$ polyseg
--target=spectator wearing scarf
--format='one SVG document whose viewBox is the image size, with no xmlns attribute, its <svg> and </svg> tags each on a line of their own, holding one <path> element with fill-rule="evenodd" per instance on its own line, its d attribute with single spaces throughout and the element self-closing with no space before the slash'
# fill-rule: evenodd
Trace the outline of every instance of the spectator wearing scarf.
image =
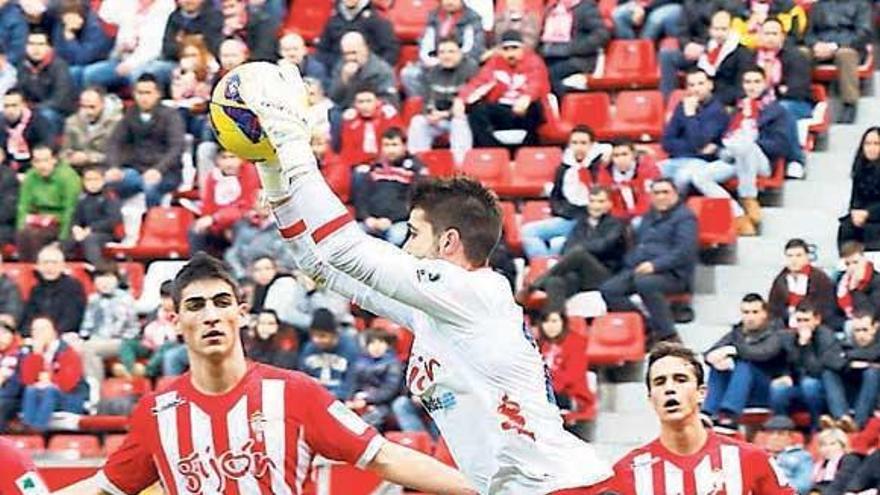
<svg viewBox="0 0 880 495">
<path fill-rule="evenodd" d="M 660 170 L 651 159 L 644 156 L 637 156 L 634 144 L 629 141 L 622 141 L 614 145 L 612 152 L 612 159 L 610 164 L 600 167 L 597 180 L 598 185 L 608 187 L 612 192 L 611 196 L 612 206 L 611 214 L 620 219 L 627 221 L 642 217 L 651 207 L 650 188 L 652 183 L 661 176 Z"/>
<path fill-rule="evenodd" d="M 845 272 L 841 276 L 837 285 L 837 303 L 839 311 L 847 318 L 851 317 L 855 308 L 871 308 L 876 309 L 880 308 L 880 276 L 875 269 L 874 264 L 864 256 L 864 245 L 855 241 L 848 241 L 841 246 L 840 255 L 842 261 L 846 268 Z"/>
<path fill-rule="evenodd" d="M 790 239 L 786 244 L 784 250 L 786 261 L 786 265 L 775 278 L 771 286 L 768 298 L 769 310 L 771 317 L 780 319 L 786 322 L 789 327 L 794 327 L 793 315 L 795 307 L 804 300 L 809 300 L 819 311 L 825 323 L 831 325 L 834 318 L 834 311 L 835 303 L 833 282 L 822 270 L 814 267 L 810 263 L 810 248 L 803 239 Z"/>
</svg>

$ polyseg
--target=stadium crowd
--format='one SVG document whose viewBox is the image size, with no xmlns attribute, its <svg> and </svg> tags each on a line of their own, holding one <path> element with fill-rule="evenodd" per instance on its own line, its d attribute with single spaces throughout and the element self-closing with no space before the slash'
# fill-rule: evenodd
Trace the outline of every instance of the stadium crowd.
<svg viewBox="0 0 880 495">
<path fill-rule="evenodd" d="M 395 5 L 380 1 L 340 0 L 321 22 L 296 14 L 309 0 L 178 0 L 0 0 L 0 243 L 5 264 L 34 267 L 32 288 L 9 274 L 0 274 L 0 429 L 47 431 L 56 412 L 126 414 L 133 402 L 94 399 L 106 378 L 158 380 L 186 372 L 188 356 L 175 331 L 169 281 L 142 288 L 114 259 L 130 257 L 146 234 L 150 213 L 173 206 L 192 218 L 184 234 L 188 252 L 205 251 L 225 259 L 246 288 L 250 317 L 242 335 L 249 358 L 311 375 L 375 427 L 422 431 L 433 428 L 404 386 L 408 332 L 358 309 L 298 271 L 265 206 L 260 204 L 256 167 L 218 145 L 207 115 L 213 83 L 245 61 L 261 60 L 298 66 L 308 86 L 313 149 L 324 175 L 366 232 L 400 246 L 407 240 L 408 196 L 421 178 L 464 171 L 492 184 L 491 157 L 510 170 L 510 152 L 545 150 L 538 164 L 547 180 L 526 194 L 496 190 L 526 217 L 525 199 L 548 199 L 545 210 L 518 225 L 505 219 L 506 233 L 490 264 L 507 276 L 530 317 L 561 408 L 591 420 L 597 413 L 595 386 L 588 382 L 587 336 L 572 328 L 565 301 L 589 291 L 606 311 L 644 313 L 648 349 L 660 341 L 680 341 L 675 323 L 694 317 L 675 300 L 691 292 L 700 250 L 700 225 L 688 197 L 719 198 L 737 235 L 758 236 L 762 214 L 758 194 L 773 175 L 804 178 L 813 137 L 806 132 L 821 101 L 812 85 L 814 66 L 832 63 L 842 105 L 837 122 L 853 123 L 860 93 L 860 65 L 871 59 L 874 32 L 867 0 L 667 0 L 507 2 L 444 0 L 433 3 L 415 32 L 403 36 L 392 17 Z M 810 245 L 794 238 L 783 247 L 786 264 L 771 285 L 741 299 L 742 320 L 705 353 L 710 388 L 703 410 L 719 430 L 736 431 L 747 406 L 770 407 L 767 443 L 800 492 L 842 493 L 880 487 L 877 452 L 863 461 L 880 443 L 880 323 L 880 276 L 864 253 L 880 247 L 880 127 L 870 127 L 854 154 L 850 211 L 839 222 L 838 241 L 843 271 L 827 274 L 810 262 Z M 657 71 L 661 113 L 668 109 L 658 135 L 587 125 L 603 108 L 566 104 L 595 90 L 637 88 L 600 86 L 615 62 L 612 47 L 647 39 Z M 817 434 L 819 457 L 806 456 L 798 430 Z M 518 288 L 514 257 L 524 257 L 530 273 Z M 158 304 L 143 310 L 135 294 L 158 291 Z M 810 420 L 797 426 L 787 417 L 802 408 Z M 87 281 L 71 267 L 86 261 Z M 147 263 L 172 256 L 160 253 L 139 258 Z"/>
</svg>

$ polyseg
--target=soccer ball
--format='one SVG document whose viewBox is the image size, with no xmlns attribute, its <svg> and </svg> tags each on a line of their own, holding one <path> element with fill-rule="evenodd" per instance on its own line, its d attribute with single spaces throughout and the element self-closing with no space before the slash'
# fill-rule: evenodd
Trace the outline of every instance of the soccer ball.
<svg viewBox="0 0 880 495">
<path fill-rule="evenodd" d="M 222 147 L 249 161 L 261 161 L 274 160 L 276 156 L 275 150 L 263 130 L 258 118 L 245 104 L 241 98 L 239 92 L 243 74 L 252 64 L 244 64 L 232 70 L 220 79 L 213 90 L 209 106 L 210 119 L 218 141 Z"/>
</svg>

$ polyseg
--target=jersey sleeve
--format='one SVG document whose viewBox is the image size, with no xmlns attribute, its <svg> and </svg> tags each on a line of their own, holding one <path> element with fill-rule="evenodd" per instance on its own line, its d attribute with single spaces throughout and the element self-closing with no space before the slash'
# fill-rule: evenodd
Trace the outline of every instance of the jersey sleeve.
<svg viewBox="0 0 880 495">
<path fill-rule="evenodd" d="M 753 466 L 755 470 L 754 485 L 752 492 L 755 495 L 796 495 L 797 493 L 790 484 L 786 476 L 780 468 L 770 456 L 764 451 L 754 448 L 751 452 L 750 459 L 746 466 Z"/>
<path fill-rule="evenodd" d="M 613 486 L 613 491 L 621 495 L 635 495 L 634 475 L 632 468 L 633 455 L 628 455 L 616 462 L 613 468 L 614 474 L 611 482 Z"/>
<path fill-rule="evenodd" d="M 306 441 L 315 452 L 329 459 L 348 463 L 360 468 L 365 468 L 375 457 L 384 442 L 384 438 L 373 428 L 329 393 L 316 381 L 310 378 L 304 378 L 288 403 L 304 403 L 306 408 L 304 429 Z"/>
<path fill-rule="evenodd" d="M 290 227 L 302 219 L 314 238 L 322 257 L 329 265 L 382 294 L 409 306 L 420 309 L 432 317 L 459 327 L 467 327 L 467 323 L 480 316 L 483 309 L 473 304 L 480 299 L 467 294 L 479 295 L 479 288 L 470 287 L 464 273 L 455 273 L 457 268 L 444 261 L 418 259 L 389 243 L 368 235 L 357 226 L 344 206 L 332 192 L 316 168 L 301 177 L 293 179 L 291 187 L 291 200 L 274 209 L 283 237 L 289 238 Z"/>
<path fill-rule="evenodd" d="M 0 472 L 0 495 L 46 495 L 50 493 L 31 460 L 25 453 L 15 447 L 9 442 L 0 442 L 0 465 L 4 466 Z"/>
<path fill-rule="evenodd" d="M 110 455 L 105 464 L 96 476 L 101 489 L 114 495 L 131 494 L 139 493 L 159 480 L 158 472 L 149 447 L 150 443 L 147 434 L 149 428 L 150 414 L 150 406 L 154 400 L 151 394 L 141 399 L 132 414 L 131 425 L 129 432 L 120 448 Z"/>
</svg>

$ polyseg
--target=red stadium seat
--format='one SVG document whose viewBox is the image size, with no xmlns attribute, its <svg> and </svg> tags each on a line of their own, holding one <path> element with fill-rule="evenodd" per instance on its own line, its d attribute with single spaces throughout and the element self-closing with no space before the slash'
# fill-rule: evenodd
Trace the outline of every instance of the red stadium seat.
<svg viewBox="0 0 880 495">
<path fill-rule="evenodd" d="M 556 262 L 558 258 L 552 257 L 537 257 L 530 259 L 525 271 L 523 282 L 523 287 L 529 287 L 541 276 L 545 274 Z M 530 292 L 526 300 L 520 302 L 528 309 L 540 309 L 546 302 L 547 296 L 545 292 L 540 290 Z"/>
<path fill-rule="evenodd" d="M 592 93 L 568 93 L 562 98 L 561 113 L 561 119 L 571 126 L 582 124 L 587 125 L 595 132 L 597 140 L 606 139 L 611 136 L 609 129 L 611 122 L 610 110 L 611 102 L 608 94 L 600 92 Z"/>
<path fill-rule="evenodd" d="M 814 106 L 812 114 L 809 120 L 809 131 L 812 136 L 814 141 L 817 136 L 826 134 L 831 126 L 832 118 L 831 106 L 827 94 L 826 87 L 818 83 L 811 85 L 812 98 L 814 102 Z"/>
<path fill-rule="evenodd" d="M 442 437 L 439 437 L 436 442 L 434 451 L 433 453 L 433 457 L 443 463 L 455 468 L 458 468 L 451 454 L 445 441 Z"/>
<path fill-rule="evenodd" d="M 322 167 L 321 172 L 331 189 L 339 198 L 343 203 L 348 203 L 351 195 L 351 167 L 337 160 Z"/>
<path fill-rule="evenodd" d="M 567 327 L 570 332 L 576 333 L 580 335 L 585 338 L 589 339 L 589 328 L 586 322 L 585 318 L 577 316 L 568 316 L 566 319 L 567 323 Z"/>
<path fill-rule="evenodd" d="M 591 365 L 617 366 L 629 362 L 641 361 L 645 355 L 645 330 L 641 314 L 631 312 L 609 313 L 594 319 L 590 332 L 590 337 L 587 349 L 587 356 Z"/>
<path fill-rule="evenodd" d="M 105 457 L 110 455 L 121 447 L 124 442 L 126 435 L 122 434 L 112 434 L 106 436 L 104 440 L 104 444 L 103 449 Z"/>
<path fill-rule="evenodd" d="M 562 159 L 562 150 L 554 146 L 549 147 L 525 147 L 518 150 L 512 166 L 511 179 L 510 183 L 496 191 L 502 195 L 521 197 L 537 197 L 546 196 L 553 182 L 556 171 Z"/>
<path fill-rule="evenodd" d="M 384 330 L 395 336 L 396 340 L 395 350 L 397 354 L 398 359 L 404 362 L 408 360 L 411 351 L 412 343 L 414 338 L 411 331 L 396 323 L 383 318 L 374 318 L 369 326 L 375 328 Z"/>
<path fill-rule="evenodd" d="M 428 169 L 430 175 L 437 177 L 450 177 L 456 174 L 456 168 L 452 152 L 448 149 L 433 149 L 418 153 L 416 156 L 421 160 Z"/>
<path fill-rule="evenodd" d="M 726 245 L 732 245 L 736 243 L 737 235 L 729 199 L 725 198 L 692 197 L 686 202 L 698 219 L 698 238 L 701 248 L 709 248 Z"/>
<path fill-rule="evenodd" d="M 331 17 L 335 3 L 325 0 L 294 0 L 291 5 L 284 27 L 284 31 L 292 31 L 298 33 L 309 43 L 313 43 L 322 33 L 327 22 Z"/>
<path fill-rule="evenodd" d="M 664 124 L 664 110 L 662 94 L 658 91 L 649 90 L 647 91 L 624 91 L 618 94 L 616 102 L 616 113 L 609 131 L 615 136 L 628 138 L 639 141 L 658 141 L 662 135 Z"/>
<path fill-rule="evenodd" d="M 430 456 L 434 451 L 434 442 L 430 435 L 426 432 L 412 432 L 390 431 L 385 434 L 387 440 L 394 442 Z"/>
<path fill-rule="evenodd" d="M 68 459 L 77 459 L 93 457 L 100 457 L 102 453 L 97 436 L 91 435 L 62 434 L 53 436 L 50 440 L 48 446 L 47 451 L 61 456 Z"/>
<path fill-rule="evenodd" d="M 613 10 L 617 7 L 618 1 L 616 0 L 599 0 L 598 5 L 599 10 L 605 24 L 608 29 L 613 29 L 613 20 L 612 16 Z"/>
<path fill-rule="evenodd" d="M 189 255 L 188 231 L 193 219 L 192 213 L 181 207 L 155 207 L 148 210 L 142 226 L 140 239 L 135 247 L 126 247 L 116 246 L 108 247 L 108 251 L 118 257 L 129 257 L 137 259 L 154 259 L 158 258 L 175 259 L 185 257 Z"/>
<path fill-rule="evenodd" d="M 423 99 L 417 96 L 406 98 L 403 103 L 401 111 L 401 115 L 404 125 L 404 131 L 408 129 L 410 121 L 412 117 L 421 113 L 423 109 Z"/>
<path fill-rule="evenodd" d="M 519 217 L 516 211 L 515 203 L 503 201 L 500 204 L 502 215 L 502 226 L 506 243 L 513 250 L 515 254 L 521 253 L 522 244 L 521 237 L 521 227 Z"/>
<path fill-rule="evenodd" d="M 821 82 L 827 83 L 837 80 L 838 70 L 835 64 L 831 63 L 823 63 L 814 66 L 812 74 L 812 81 Z M 868 79 L 873 77 L 874 67 L 875 65 L 873 44 L 869 43 L 866 48 L 866 56 L 864 61 L 858 66 L 858 75 L 859 79 Z"/>
<path fill-rule="evenodd" d="M 6 440 L 12 442 L 14 446 L 29 453 L 30 455 L 41 454 L 45 449 L 45 441 L 42 435 L 31 434 L 33 435 L 4 435 L 0 436 Z"/>
<path fill-rule="evenodd" d="M 437 0 L 395 0 L 386 15 L 394 27 L 395 34 L 402 43 L 417 43 L 423 34 L 427 23 L 428 14 L 433 10 L 437 8 L 439 3 Z"/>
<path fill-rule="evenodd" d="M 640 143 L 636 145 L 636 152 L 644 155 L 646 159 L 649 159 L 659 166 L 660 162 L 668 158 L 668 155 L 663 148 L 661 143 Z"/>
<path fill-rule="evenodd" d="M 141 396 L 151 391 L 151 385 L 149 380 L 142 377 L 129 379 L 123 378 L 107 378 L 101 384 L 101 398 L 105 399 L 135 396 Z"/>
<path fill-rule="evenodd" d="M 79 281 L 82 285 L 86 295 L 90 295 L 96 291 L 92 277 L 91 268 L 87 268 L 86 263 L 76 262 L 71 262 L 67 264 L 68 275 Z"/>
<path fill-rule="evenodd" d="M 504 148 L 475 148 L 467 151 L 462 169 L 464 174 L 475 178 L 488 188 L 493 189 L 508 183 L 510 179 L 510 159 L 508 150 Z"/>
<path fill-rule="evenodd" d="M 686 91 L 682 89 L 675 89 L 669 96 L 666 102 L 665 109 L 665 121 L 668 122 L 672 117 L 678 105 L 684 97 L 686 95 Z"/>
<path fill-rule="evenodd" d="M 120 431 L 127 431 L 129 424 L 129 416 L 115 415 L 96 415 L 92 416 L 84 415 L 79 418 L 77 430 L 83 432 L 97 432 L 102 433 Z"/>
<path fill-rule="evenodd" d="M 21 262 L 13 263 L 5 262 L 0 265 L 0 273 L 4 274 L 15 282 L 21 294 L 23 299 L 27 299 L 31 291 L 36 284 L 37 280 L 34 270 L 34 264 Z"/>
<path fill-rule="evenodd" d="M 549 202 L 541 200 L 542 201 L 531 201 L 524 203 L 522 210 L 522 225 L 534 221 L 547 219 L 552 216 L 552 211 Z"/>
<path fill-rule="evenodd" d="M 589 76 L 588 87 L 592 90 L 655 88 L 659 82 L 659 68 L 656 57 L 656 50 L 652 40 L 613 40 L 604 48 L 605 60 L 604 69 L 601 74 Z"/>
</svg>

